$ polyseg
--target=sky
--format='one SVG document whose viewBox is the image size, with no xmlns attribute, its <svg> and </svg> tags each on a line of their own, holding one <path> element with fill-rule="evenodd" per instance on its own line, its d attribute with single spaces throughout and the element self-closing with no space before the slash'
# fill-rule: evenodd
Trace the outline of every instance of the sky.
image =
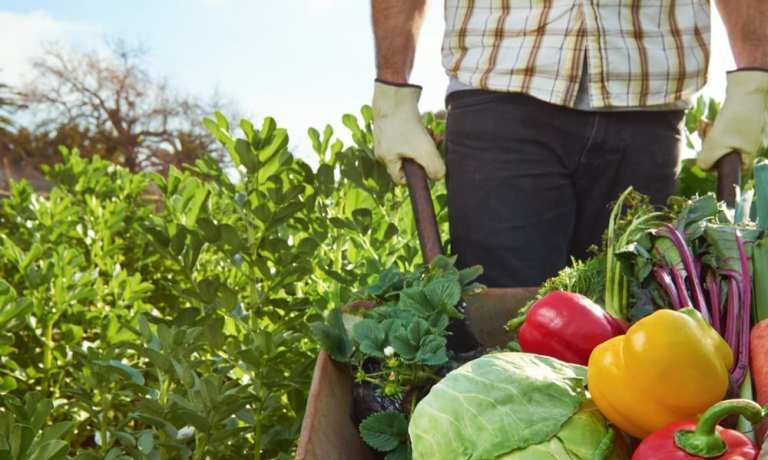
<svg viewBox="0 0 768 460">
<path fill-rule="evenodd" d="M 87 0 L 0 0 L 0 81 L 19 83 L 30 76 L 29 60 L 38 54 L 47 42 L 87 49 L 104 49 L 107 40 L 120 39 L 148 50 L 148 68 L 155 77 L 167 79 L 178 90 L 205 97 L 217 92 L 233 101 L 243 115 L 259 123 L 264 116 L 273 116 L 279 125 L 288 128 L 292 146 L 302 156 L 308 156 L 309 143 L 306 134 L 307 127 L 322 128 L 327 122 L 342 131 L 341 118 L 344 113 L 358 113 L 360 106 L 370 102 L 375 74 L 369 0 L 143 0 L 121 1 Z M 424 87 L 420 110 L 442 109 L 446 80 L 440 61 L 440 44 L 442 32 L 442 0 L 431 0 L 422 33 L 411 81 Z M 707 94 L 722 99 L 724 94 L 724 72 L 734 66 L 719 18 L 715 18 L 713 29 L 713 55 Z"/>
</svg>

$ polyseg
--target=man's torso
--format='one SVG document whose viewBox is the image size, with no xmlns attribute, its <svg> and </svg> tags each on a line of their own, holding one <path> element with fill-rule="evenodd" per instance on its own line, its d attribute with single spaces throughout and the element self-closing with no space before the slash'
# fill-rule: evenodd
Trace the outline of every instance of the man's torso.
<svg viewBox="0 0 768 460">
<path fill-rule="evenodd" d="M 554 104 L 584 109 L 684 108 L 686 103 L 705 83 L 709 57 L 710 7 L 707 0 L 445 0 L 446 30 L 443 45 L 443 63 L 452 81 L 452 89 L 476 88 L 510 92 L 521 92 Z"/>
</svg>

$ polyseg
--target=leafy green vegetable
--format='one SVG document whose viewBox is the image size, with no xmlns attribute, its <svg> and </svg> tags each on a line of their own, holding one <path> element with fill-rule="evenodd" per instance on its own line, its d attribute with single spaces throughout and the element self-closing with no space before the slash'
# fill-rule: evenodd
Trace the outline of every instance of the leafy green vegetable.
<svg viewBox="0 0 768 460">
<path fill-rule="evenodd" d="M 334 360 L 341 362 L 347 362 L 353 350 L 352 342 L 347 332 L 343 319 L 343 315 L 340 309 L 333 309 L 328 314 L 325 323 L 314 323 L 310 325 L 314 335 L 324 345 L 325 349 Z"/>
<path fill-rule="evenodd" d="M 374 414 L 365 419 L 360 425 L 359 429 L 361 436 L 365 442 L 373 448 L 381 452 L 387 452 L 395 450 L 402 445 L 407 443 L 408 429 L 408 425 L 404 416 L 398 412 L 387 411 Z"/>
<path fill-rule="evenodd" d="M 522 353 L 497 353 L 484 356 L 459 367 L 433 386 L 430 392 L 416 407 L 410 421 L 409 430 L 414 460 L 433 458 L 450 459 L 480 458 L 537 459 L 605 459 L 613 450 L 613 432 L 606 421 L 590 402 L 585 387 L 585 368 L 542 356 Z"/>
<path fill-rule="evenodd" d="M 628 251 L 636 251 L 640 248 L 633 247 L 632 243 L 641 240 L 646 233 L 660 224 L 665 216 L 662 212 L 655 211 L 651 205 L 647 197 L 634 191 L 630 186 L 619 198 L 613 207 L 604 239 L 604 248 L 606 260 L 606 273 L 604 303 L 606 311 L 615 317 L 625 319 L 629 318 L 630 306 L 630 281 L 622 267 L 621 261 L 617 256 Z"/>
<path fill-rule="evenodd" d="M 447 342 L 449 318 L 463 316 L 455 307 L 463 294 L 474 293 L 480 286 L 473 282 L 482 271 L 478 266 L 460 270 L 455 269 L 455 258 L 440 256 L 428 266 L 418 268 L 412 272 L 402 273 L 392 267 L 383 271 L 373 283 L 360 291 L 369 300 L 381 303 L 359 313 L 358 317 L 344 325 L 343 314 L 339 308 L 331 312 L 323 323 L 314 323 L 312 329 L 321 345 L 334 359 L 352 364 L 356 385 L 367 385 L 361 398 L 389 398 L 401 412 L 385 411 L 368 416 L 360 425 L 361 436 L 372 448 L 389 453 L 387 458 L 409 458 L 407 439 L 406 418 L 418 400 L 419 395 L 440 378 L 440 367 L 449 364 L 451 357 L 447 349 Z M 400 423 L 393 420 L 399 416 L 403 426 L 402 439 L 395 437 L 387 423 Z M 409 407 L 403 407 L 407 401 Z"/>
<path fill-rule="evenodd" d="M 455 258 L 442 256 L 435 259 L 430 266 L 405 274 L 391 268 L 383 272 L 373 284 L 360 292 L 370 295 L 374 300 L 386 298 L 386 302 L 362 313 L 362 318 L 355 322 L 348 337 L 339 308 L 330 313 L 324 323 L 316 323 L 312 325 L 315 336 L 325 350 L 336 360 L 355 364 L 359 369 L 367 358 L 385 359 L 395 365 L 401 362 L 435 367 L 444 364 L 449 360 L 446 344 L 447 328 L 450 317 L 461 316 L 455 307 L 463 294 L 476 292 L 478 285 L 473 281 L 481 272 L 478 266 L 458 271 L 454 266 Z M 403 394 L 415 383 L 408 377 L 402 381 L 398 394 Z M 415 369 L 411 374 L 423 376 L 431 376 L 435 371 L 422 371 Z M 430 377 L 418 380 L 422 383 L 429 381 Z M 395 370 L 396 375 L 407 371 Z M 393 352 L 385 353 L 389 347 Z M 379 380 L 381 387 L 385 383 Z"/>
</svg>

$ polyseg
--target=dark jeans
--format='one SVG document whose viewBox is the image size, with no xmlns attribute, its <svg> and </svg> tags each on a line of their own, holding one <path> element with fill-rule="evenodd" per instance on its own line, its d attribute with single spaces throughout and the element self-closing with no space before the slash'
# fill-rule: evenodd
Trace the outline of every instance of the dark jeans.
<svg viewBox="0 0 768 460">
<path fill-rule="evenodd" d="M 538 285 L 568 264 L 570 257 L 585 258 L 591 244 L 598 244 L 607 225 L 611 204 L 629 185 L 649 196 L 654 204 L 664 204 L 674 190 L 683 138 L 682 133 L 683 111 L 584 112 L 550 104 L 522 94 L 470 90 L 449 94 L 446 138 L 448 199 L 452 250 L 458 257 L 458 266 L 483 265 L 485 272 L 480 281 L 491 287 L 517 287 Z"/>
</svg>

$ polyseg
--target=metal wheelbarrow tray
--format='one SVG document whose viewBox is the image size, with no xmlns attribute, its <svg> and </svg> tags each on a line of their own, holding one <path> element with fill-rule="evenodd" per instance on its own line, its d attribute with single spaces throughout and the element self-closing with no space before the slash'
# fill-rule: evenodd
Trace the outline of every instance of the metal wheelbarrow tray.
<svg viewBox="0 0 768 460">
<path fill-rule="evenodd" d="M 297 460 L 372 460 L 379 458 L 362 440 L 352 419 L 352 390 L 353 378 L 347 365 L 333 361 L 325 351 L 321 351 L 316 361 L 297 451 Z M 522 288 L 491 288 L 466 299 L 467 307 L 466 314 L 474 334 L 484 346 L 497 346 L 507 344 L 512 335 L 505 331 L 504 326 L 537 292 L 538 287 Z M 404 164 L 414 210 L 421 247 L 426 260 L 430 260 L 440 253 L 440 244 L 425 175 L 422 168 L 407 160 Z M 718 197 L 732 206 L 735 200 L 734 184 L 740 184 L 741 161 L 738 154 L 731 153 L 718 162 Z"/>
</svg>

